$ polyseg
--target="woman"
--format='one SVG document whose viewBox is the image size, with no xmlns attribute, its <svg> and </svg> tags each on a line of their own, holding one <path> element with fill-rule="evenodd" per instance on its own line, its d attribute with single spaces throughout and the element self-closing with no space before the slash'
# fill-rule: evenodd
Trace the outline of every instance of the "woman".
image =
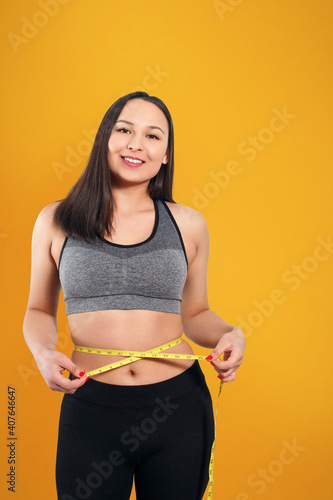
<svg viewBox="0 0 333 500">
<path fill-rule="evenodd" d="M 61 407 L 56 464 L 56 485 L 59 499 L 129 499 L 134 477 L 137 500 L 197 500 L 203 497 L 208 481 L 209 461 L 214 435 L 214 421 L 211 397 L 198 361 L 191 359 L 136 358 L 135 362 L 100 371 L 100 367 L 128 358 L 120 355 L 91 352 L 80 348 L 98 348 L 144 352 L 163 345 L 163 353 L 193 354 L 190 345 L 180 337 L 183 332 L 192 341 L 201 346 L 214 349 L 208 357 L 223 383 L 235 380 L 235 371 L 242 362 L 245 345 L 244 334 L 239 328 L 228 324 L 209 309 L 207 294 L 207 273 L 209 240 L 205 218 L 194 209 L 176 204 L 172 197 L 174 158 L 173 122 L 163 101 L 144 92 L 134 92 L 120 98 L 109 108 L 99 127 L 86 168 L 65 199 L 46 206 L 39 214 L 33 231 L 31 289 L 24 324 L 25 339 L 49 388 L 64 393 Z M 71 335 L 75 347 L 71 359 L 56 351 L 57 335 L 56 316 L 62 286 Z M 68 379 L 63 373 L 64 369 L 70 372 Z M 179 338 L 177 346 L 171 342 Z"/>
</svg>

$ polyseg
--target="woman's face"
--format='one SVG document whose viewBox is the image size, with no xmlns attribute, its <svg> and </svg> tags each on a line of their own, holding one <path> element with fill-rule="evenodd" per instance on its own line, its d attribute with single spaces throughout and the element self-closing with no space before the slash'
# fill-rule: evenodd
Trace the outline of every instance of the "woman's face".
<svg viewBox="0 0 333 500">
<path fill-rule="evenodd" d="M 167 153 L 169 129 L 168 122 L 163 112 L 154 104 L 139 98 L 135 98 L 128 101 L 121 112 L 111 133 L 108 143 L 108 161 L 113 177 L 117 182 L 122 181 L 143 182 L 148 181 L 158 173 L 162 163 L 168 163 L 168 151 Z M 128 163 L 132 158 L 142 160 L 144 163 Z M 123 159 L 128 157 L 128 161 Z"/>
</svg>

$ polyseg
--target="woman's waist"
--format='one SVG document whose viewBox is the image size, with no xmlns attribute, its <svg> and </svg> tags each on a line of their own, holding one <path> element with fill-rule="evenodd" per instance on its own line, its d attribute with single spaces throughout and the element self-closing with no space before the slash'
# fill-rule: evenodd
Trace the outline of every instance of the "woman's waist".
<svg viewBox="0 0 333 500">
<path fill-rule="evenodd" d="M 95 359 L 99 362 L 110 363 L 125 357 L 138 357 L 145 359 L 157 358 L 163 355 L 167 358 L 169 354 L 177 353 L 181 355 L 190 355 L 194 354 L 193 350 L 189 343 L 183 338 L 181 334 L 164 337 L 158 336 L 157 338 L 145 339 L 136 339 L 132 341 L 121 339 L 109 339 L 101 342 L 96 339 L 85 343 L 74 343 L 73 354 L 75 353 L 77 359 L 81 359 L 79 355 L 85 355 L 91 360 Z"/>
<path fill-rule="evenodd" d="M 183 326 L 180 315 L 164 313 L 154 311 L 132 310 L 115 310 L 111 311 L 97 311 L 75 315 L 70 315 L 68 318 L 71 335 L 74 346 L 72 360 L 78 367 L 98 380 L 113 384 L 130 385 L 153 383 L 174 376 L 190 366 L 193 360 L 155 359 L 140 358 L 122 366 L 118 364 L 121 360 L 128 362 L 129 358 L 127 352 L 137 351 L 144 352 L 152 350 L 179 339 L 175 344 L 164 349 L 164 353 L 175 353 L 191 355 L 193 351 L 187 341 L 182 338 Z M 126 354 L 122 355 L 95 352 L 98 350 L 125 351 Z M 102 372 L 98 369 L 118 362 L 115 367 Z"/>
<path fill-rule="evenodd" d="M 80 345 L 90 347 L 98 347 L 108 349 L 145 350 L 164 343 L 169 342 L 181 336 L 183 332 L 183 325 L 180 315 L 157 312 L 155 311 L 131 310 L 115 310 L 113 311 L 94 311 L 86 313 L 81 313 L 69 316 L 68 320 L 71 337 L 74 345 Z"/>
<path fill-rule="evenodd" d="M 72 360 L 80 369 L 84 369 L 89 376 L 101 381 L 114 384 L 125 385 L 136 385 L 153 383 L 169 378 L 178 374 L 192 365 L 194 360 L 191 357 L 194 353 L 189 343 L 180 336 L 176 338 L 165 338 L 163 343 L 162 338 L 156 339 L 152 339 L 148 342 L 135 342 L 130 345 L 112 343 L 108 342 L 108 345 L 96 345 L 96 340 L 94 346 L 80 346 L 76 344 L 72 354 Z M 154 357 L 154 355 L 173 356 L 173 352 L 177 354 L 178 359 L 159 357 Z M 122 354 L 108 354 L 118 350 Z M 99 353 L 100 349 L 105 349 L 105 353 Z M 148 357 L 141 357 L 143 353 L 147 353 Z"/>
</svg>

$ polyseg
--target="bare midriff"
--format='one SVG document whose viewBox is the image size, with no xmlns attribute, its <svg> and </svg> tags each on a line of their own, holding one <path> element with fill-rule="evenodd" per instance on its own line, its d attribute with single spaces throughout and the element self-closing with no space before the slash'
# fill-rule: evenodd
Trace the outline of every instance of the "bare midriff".
<svg viewBox="0 0 333 500">
<path fill-rule="evenodd" d="M 181 336 L 183 331 L 181 318 L 180 314 L 146 310 L 116 310 L 94 311 L 67 315 L 73 344 L 78 346 L 123 350 L 146 351 L 167 343 Z M 193 364 L 193 360 L 151 359 L 144 359 L 90 377 L 101 382 L 118 385 L 142 385 L 156 383 L 173 377 L 181 373 Z M 125 358 L 120 356 L 106 355 L 91 353 L 86 353 L 73 350 L 71 359 L 79 368 L 87 372 Z M 183 354 L 194 354 L 190 344 L 184 340 L 179 344 L 162 352 L 173 352 Z"/>
</svg>

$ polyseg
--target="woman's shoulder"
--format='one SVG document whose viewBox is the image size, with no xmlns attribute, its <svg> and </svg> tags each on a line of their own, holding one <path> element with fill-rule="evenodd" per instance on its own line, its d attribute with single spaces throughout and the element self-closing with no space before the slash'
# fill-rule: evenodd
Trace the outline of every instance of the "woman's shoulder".
<svg viewBox="0 0 333 500">
<path fill-rule="evenodd" d="M 35 232 L 43 232 L 47 236 L 51 238 L 57 233 L 59 232 L 59 228 L 55 225 L 54 217 L 55 211 L 59 204 L 60 204 L 61 200 L 58 200 L 47 205 L 42 208 L 38 214 L 35 224 L 34 229 Z"/>
<path fill-rule="evenodd" d="M 164 201 L 170 210 L 176 221 L 184 230 L 189 230 L 193 235 L 193 232 L 203 236 L 204 232 L 208 231 L 207 223 L 205 218 L 202 213 L 191 207 L 172 202 Z"/>
<path fill-rule="evenodd" d="M 166 201 L 165 202 L 172 213 L 174 215 L 181 218 L 185 221 L 200 225 L 201 224 L 206 224 L 206 220 L 202 213 L 191 207 L 172 202 Z"/>
<path fill-rule="evenodd" d="M 59 204 L 60 204 L 61 200 L 59 201 L 55 201 L 43 207 L 38 214 L 36 221 L 37 223 L 37 221 L 41 223 L 53 224 L 55 211 Z"/>
<path fill-rule="evenodd" d="M 58 200 L 58 201 L 51 202 L 51 203 L 45 206 L 41 209 L 39 214 L 43 217 L 43 216 L 47 217 L 48 216 L 53 216 L 54 213 L 57 207 L 58 207 L 62 200 Z"/>
</svg>

